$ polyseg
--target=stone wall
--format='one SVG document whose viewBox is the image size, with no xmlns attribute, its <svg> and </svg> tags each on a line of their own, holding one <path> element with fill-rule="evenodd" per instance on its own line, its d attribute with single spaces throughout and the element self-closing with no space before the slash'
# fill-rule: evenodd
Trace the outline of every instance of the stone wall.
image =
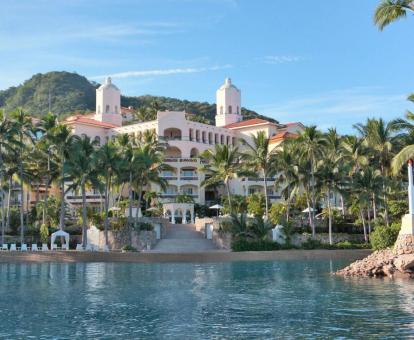
<svg viewBox="0 0 414 340">
<path fill-rule="evenodd" d="M 156 237 L 155 231 L 139 231 L 139 232 L 129 228 L 124 228 L 119 231 L 108 231 L 108 245 L 110 250 L 119 250 L 126 246 L 131 246 L 135 248 L 140 251 L 153 248 L 157 242 Z M 94 227 L 91 227 L 88 231 L 88 243 L 98 247 L 103 250 L 105 243 L 105 236 L 104 231 L 101 231 Z"/>
<path fill-rule="evenodd" d="M 395 244 L 394 249 L 394 253 L 397 255 L 410 254 L 414 254 L 414 235 L 406 234 L 402 234 L 400 233 Z"/>
<path fill-rule="evenodd" d="M 213 230 L 213 237 L 212 239 L 215 244 L 219 249 L 230 250 L 231 250 L 232 237 L 231 233 L 227 233 L 221 232 L 217 230 Z"/>
</svg>

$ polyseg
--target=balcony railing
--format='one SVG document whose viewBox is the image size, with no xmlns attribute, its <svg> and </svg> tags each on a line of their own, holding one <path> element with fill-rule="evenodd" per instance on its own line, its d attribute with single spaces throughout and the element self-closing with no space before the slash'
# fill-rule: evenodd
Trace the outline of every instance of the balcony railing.
<svg viewBox="0 0 414 340">
<path fill-rule="evenodd" d="M 250 181 L 259 182 L 259 181 L 263 182 L 264 180 L 264 179 L 262 176 L 261 178 L 259 177 L 255 178 L 257 177 L 250 177 L 246 178 L 243 178 L 242 181 Z M 270 181 L 274 181 L 277 179 L 273 178 L 266 178 L 266 180 L 272 182 Z"/>
</svg>

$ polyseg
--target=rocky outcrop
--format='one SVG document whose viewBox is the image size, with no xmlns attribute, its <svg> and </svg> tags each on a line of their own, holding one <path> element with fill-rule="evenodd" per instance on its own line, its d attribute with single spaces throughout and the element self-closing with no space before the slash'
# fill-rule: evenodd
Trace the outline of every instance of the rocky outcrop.
<svg viewBox="0 0 414 340">
<path fill-rule="evenodd" d="M 394 278 L 399 277 L 410 278 L 414 278 L 414 235 L 399 235 L 393 250 L 389 249 L 376 251 L 367 257 L 361 260 L 355 262 L 343 269 L 338 271 L 336 275 L 349 276 L 374 277 L 387 277 Z"/>
</svg>

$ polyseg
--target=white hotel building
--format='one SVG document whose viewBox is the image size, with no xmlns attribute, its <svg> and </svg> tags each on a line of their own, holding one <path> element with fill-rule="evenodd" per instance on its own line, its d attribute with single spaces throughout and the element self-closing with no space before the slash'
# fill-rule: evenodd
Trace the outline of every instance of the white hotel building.
<svg viewBox="0 0 414 340">
<path fill-rule="evenodd" d="M 165 201 L 173 201 L 176 196 L 182 193 L 192 196 L 196 203 L 209 204 L 217 201 L 216 194 L 213 189 L 204 188 L 201 184 L 205 175 L 198 171 L 200 164 L 199 154 L 208 149 L 214 148 L 214 144 L 224 144 L 237 145 L 241 138 L 249 142 L 252 135 L 263 130 L 269 138 L 271 145 L 275 147 L 286 138 L 294 136 L 303 129 L 303 125 L 299 123 L 280 124 L 257 118 L 242 121 L 241 112 L 241 91 L 227 78 L 222 86 L 216 91 L 216 101 L 217 109 L 214 126 L 188 120 L 186 112 L 172 111 L 158 111 L 156 120 L 133 124 L 123 125 L 125 114 L 130 109 L 122 108 L 120 100 L 121 96 L 120 90 L 107 78 L 104 84 L 96 90 L 96 113 L 91 115 L 76 115 L 68 118 L 65 123 L 72 128 L 73 133 L 77 135 L 86 135 L 97 140 L 102 144 L 119 134 L 125 134 L 136 135 L 147 130 L 153 130 L 160 140 L 168 141 L 165 162 L 173 167 L 173 171 L 169 171 L 162 174 L 168 181 L 168 189 L 162 193 L 158 187 L 148 188 L 160 193 L 160 197 Z M 239 178 L 231 181 L 230 187 L 233 194 L 246 195 L 257 192 L 263 192 L 263 178 Z M 274 182 L 270 179 L 268 183 L 268 191 L 269 199 L 273 201 L 280 199 L 280 194 L 274 189 Z M 99 203 L 102 198 L 98 193 L 91 192 L 87 194 L 89 203 Z M 74 193 L 69 193 L 67 197 L 68 201 L 73 204 L 79 204 L 82 199 Z"/>
</svg>

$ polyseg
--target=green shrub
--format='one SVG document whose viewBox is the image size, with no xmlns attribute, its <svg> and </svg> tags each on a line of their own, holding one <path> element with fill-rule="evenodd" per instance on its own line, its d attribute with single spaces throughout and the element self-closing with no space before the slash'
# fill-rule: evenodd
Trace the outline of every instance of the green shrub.
<svg viewBox="0 0 414 340">
<path fill-rule="evenodd" d="M 390 227 L 382 226 L 377 226 L 371 234 L 370 239 L 373 250 L 379 250 L 388 248 L 393 246 L 398 236 L 400 228 L 400 223 L 394 223 Z"/>
<path fill-rule="evenodd" d="M 43 243 L 47 243 L 49 238 L 49 229 L 47 225 L 46 224 L 42 224 L 40 227 L 40 238 Z"/>
<path fill-rule="evenodd" d="M 337 249 L 370 249 L 370 247 L 371 247 L 369 243 L 355 243 L 348 241 L 343 241 L 335 244 L 333 247 Z"/>
<path fill-rule="evenodd" d="M 137 252 L 137 249 L 134 247 L 130 245 L 126 245 L 122 247 L 122 251 L 127 252 Z"/>
<path fill-rule="evenodd" d="M 301 244 L 301 248 L 308 250 L 315 249 L 322 249 L 326 248 L 326 245 L 322 243 L 318 240 L 316 240 L 309 238 L 307 241 Z M 329 245 L 328 246 L 329 248 Z"/>
</svg>

